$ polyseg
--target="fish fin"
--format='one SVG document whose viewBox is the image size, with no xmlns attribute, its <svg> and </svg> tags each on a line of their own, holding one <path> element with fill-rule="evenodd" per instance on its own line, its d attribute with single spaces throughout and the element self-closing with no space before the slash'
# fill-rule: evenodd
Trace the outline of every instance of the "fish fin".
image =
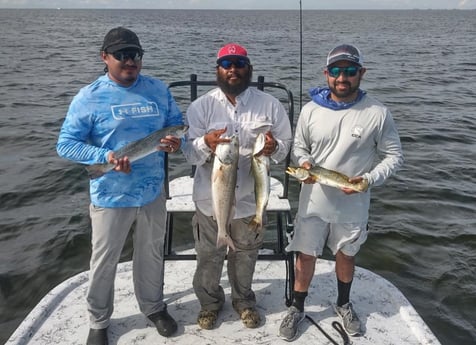
<svg viewBox="0 0 476 345">
<path fill-rule="evenodd" d="M 229 247 L 234 251 L 236 250 L 232 239 L 227 235 L 225 236 L 218 236 L 217 239 L 217 248 L 220 248 L 225 245 Z"/>
<path fill-rule="evenodd" d="M 103 168 L 103 164 L 93 164 L 95 165 L 86 166 L 85 168 L 87 172 L 90 179 L 94 179 L 102 176 L 104 173 L 102 169 Z"/>
<path fill-rule="evenodd" d="M 248 227 L 248 229 L 251 231 L 257 232 L 262 229 L 263 225 L 261 221 L 259 220 L 257 216 L 256 216 L 249 222 Z"/>
</svg>

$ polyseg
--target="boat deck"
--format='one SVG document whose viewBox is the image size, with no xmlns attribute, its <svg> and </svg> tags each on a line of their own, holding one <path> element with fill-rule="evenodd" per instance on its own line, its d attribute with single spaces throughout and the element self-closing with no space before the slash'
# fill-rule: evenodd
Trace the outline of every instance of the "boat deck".
<svg viewBox="0 0 476 345">
<path fill-rule="evenodd" d="M 139 311 L 132 285 L 132 264 L 128 262 L 119 264 L 116 280 L 115 308 L 109 329 L 109 343 L 113 345 L 149 344 L 254 344 L 290 344 L 277 336 L 282 318 L 286 311 L 284 294 L 285 288 L 285 264 L 281 261 L 258 260 L 253 286 L 257 299 L 257 306 L 263 320 L 259 328 L 246 329 L 231 306 L 229 284 L 224 270 L 222 280 L 227 299 L 214 330 L 201 330 L 195 321 L 200 308 L 192 288 L 192 279 L 196 262 L 188 260 L 166 261 L 164 293 L 170 314 L 177 320 L 179 327 L 174 337 L 164 338 L 159 335 L 151 322 Z M 398 289 L 385 279 L 365 269 L 357 267 L 352 292 L 352 302 L 364 325 L 365 333 L 362 337 L 350 337 L 353 344 L 385 345 L 440 344 L 416 311 Z M 10 345 L 84 344 L 89 330 L 85 298 L 88 281 L 88 272 L 83 272 L 64 282 L 49 293 L 28 316 L 6 343 Z M 336 285 L 333 261 L 319 260 L 306 303 L 306 311 L 339 345 L 344 342 L 330 324 L 338 320 L 333 311 L 332 304 L 336 299 Z M 306 318 L 300 325 L 300 334 L 293 344 L 330 344 L 329 340 Z"/>
</svg>

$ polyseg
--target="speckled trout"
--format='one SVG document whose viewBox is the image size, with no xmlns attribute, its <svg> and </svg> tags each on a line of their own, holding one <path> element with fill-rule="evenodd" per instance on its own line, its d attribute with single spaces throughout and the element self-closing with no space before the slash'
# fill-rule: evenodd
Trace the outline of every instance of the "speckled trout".
<svg viewBox="0 0 476 345">
<path fill-rule="evenodd" d="M 144 157 L 156 151 L 158 146 L 162 146 L 159 141 L 167 136 L 182 137 L 188 130 L 188 126 L 184 125 L 177 125 L 164 128 L 153 132 L 144 138 L 130 143 L 113 152 L 117 159 L 127 156 L 131 163 Z M 88 166 L 86 168 L 88 175 L 91 179 L 98 178 L 111 170 L 116 166 L 113 164 L 106 163 L 102 164 L 96 164 Z"/>
<path fill-rule="evenodd" d="M 337 188 L 339 189 L 344 187 L 352 189 L 357 192 L 365 192 L 368 188 L 368 181 L 365 179 L 358 183 L 349 183 L 349 177 L 339 172 L 323 168 L 323 167 L 316 166 L 308 170 L 298 167 L 288 167 L 286 171 L 290 175 L 296 178 L 301 181 L 305 180 L 310 176 L 314 178 L 316 182 L 325 185 Z"/>
<path fill-rule="evenodd" d="M 249 230 L 257 231 L 262 230 L 264 213 L 268 202 L 270 190 L 270 178 L 269 174 L 270 168 L 270 160 L 268 156 L 262 155 L 256 155 L 263 150 L 265 143 L 265 135 L 261 132 L 257 137 L 253 148 L 251 166 L 252 173 L 254 177 L 255 200 L 256 204 L 256 210 L 255 215 L 248 225 Z"/>
<path fill-rule="evenodd" d="M 216 148 L 211 179 L 212 189 L 212 196 L 214 216 L 217 223 L 218 230 L 217 243 L 217 249 L 225 245 L 235 250 L 234 244 L 228 232 L 229 225 L 234 216 L 235 192 L 237 177 L 237 171 L 239 155 L 239 142 L 238 137 L 232 135 L 230 142 L 218 144 Z"/>
</svg>

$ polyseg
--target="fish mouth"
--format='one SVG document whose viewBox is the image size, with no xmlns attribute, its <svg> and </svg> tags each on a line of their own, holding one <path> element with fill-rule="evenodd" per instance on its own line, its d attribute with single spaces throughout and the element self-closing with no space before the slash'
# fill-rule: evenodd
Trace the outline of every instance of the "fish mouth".
<svg viewBox="0 0 476 345">
<path fill-rule="evenodd" d="M 287 167 L 286 172 L 286 174 L 288 174 L 298 179 L 299 180 L 303 179 L 302 178 L 302 176 L 299 176 L 297 168 L 289 167 Z"/>
<path fill-rule="evenodd" d="M 302 181 L 306 180 L 309 176 L 309 173 L 305 174 L 301 169 L 302 168 L 287 167 L 286 172 L 288 174 L 292 176 L 301 181 Z"/>
<path fill-rule="evenodd" d="M 287 167 L 286 172 L 287 174 L 294 175 L 296 171 L 296 169 L 291 167 Z"/>
</svg>

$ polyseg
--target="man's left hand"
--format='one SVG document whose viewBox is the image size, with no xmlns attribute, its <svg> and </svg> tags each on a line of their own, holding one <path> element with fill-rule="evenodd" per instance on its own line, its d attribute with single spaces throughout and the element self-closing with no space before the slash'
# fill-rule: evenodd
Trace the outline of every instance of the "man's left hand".
<svg viewBox="0 0 476 345">
<path fill-rule="evenodd" d="M 262 152 L 263 155 L 270 156 L 276 151 L 277 147 L 277 142 L 270 131 L 267 131 L 265 135 L 265 144 L 263 149 Z"/>
<path fill-rule="evenodd" d="M 181 141 L 181 139 L 173 136 L 166 136 L 165 138 L 161 139 L 160 144 L 158 147 L 158 149 L 169 153 L 173 153 L 177 151 L 180 147 Z"/>
<path fill-rule="evenodd" d="M 365 179 L 361 176 L 357 176 L 355 177 L 349 178 L 349 180 L 348 181 L 353 184 L 358 183 L 364 180 Z M 344 193 L 348 195 L 356 193 L 360 193 L 352 189 L 343 187 L 341 189 Z"/>
</svg>

